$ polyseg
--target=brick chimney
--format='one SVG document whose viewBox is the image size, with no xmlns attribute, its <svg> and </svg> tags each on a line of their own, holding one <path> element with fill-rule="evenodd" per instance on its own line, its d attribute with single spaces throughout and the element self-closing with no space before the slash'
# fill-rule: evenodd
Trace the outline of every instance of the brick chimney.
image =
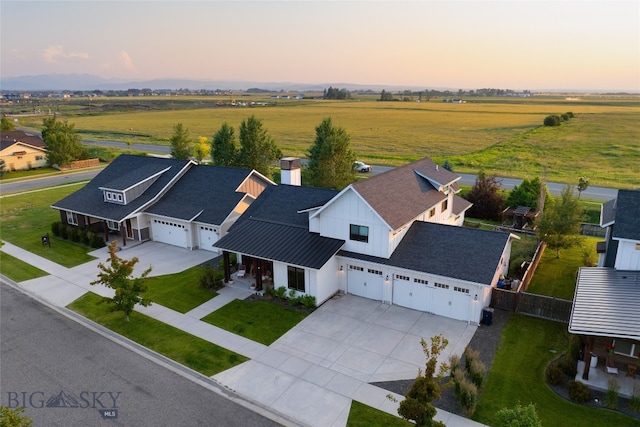
<svg viewBox="0 0 640 427">
<path fill-rule="evenodd" d="M 281 184 L 301 186 L 301 163 L 299 158 L 293 157 L 285 157 L 280 160 L 281 174 Z"/>
</svg>

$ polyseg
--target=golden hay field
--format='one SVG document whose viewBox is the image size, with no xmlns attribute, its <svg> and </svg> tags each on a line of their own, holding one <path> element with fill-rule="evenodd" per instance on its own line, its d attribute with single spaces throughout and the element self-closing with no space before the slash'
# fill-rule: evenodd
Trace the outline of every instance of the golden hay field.
<svg viewBox="0 0 640 427">
<path fill-rule="evenodd" d="M 457 172 L 476 172 L 481 169 L 502 176 L 531 177 L 544 174 L 547 180 L 575 183 L 580 175 L 589 177 L 592 185 L 632 188 L 640 186 L 640 96 L 615 97 L 595 96 L 572 99 L 557 96 L 522 99 L 471 99 L 465 104 L 434 102 L 380 102 L 364 99 L 344 101 L 316 100 L 280 101 L 270 106 L 166 109 L 161 111 L 129 111 L 96 115 L 82 114 L 64 115 L 85 138 L 108 139 L 139 143 L 168 144 L 175 123 L 182 123 L 189 131 L 191 137 L 206 136 L 211 138 L 225 121 L 238 129 L 242 120 L 252 115 L 259 117 L 285 155 L 304 156 L 314 140 L 316 127 L 324 117 L 331 117 L 335 125 L 341 126 L 350 134 L 352 148 L 360 159 L 378 165 L 398 165 L 426 156 L 440 162 L 449 159 Z M 550 114 L 561 114 L 569 111 L 575 114 L 574 118 L 558 127 L 543 127 L 543 119 Z"/>
</svg>

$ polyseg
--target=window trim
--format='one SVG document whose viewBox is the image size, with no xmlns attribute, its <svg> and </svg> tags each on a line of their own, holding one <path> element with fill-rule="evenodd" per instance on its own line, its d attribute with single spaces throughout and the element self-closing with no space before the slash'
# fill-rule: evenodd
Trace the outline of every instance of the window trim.
<svg viewBox="0 0 640 427">
<path fill-rule="evenodd" d="M 370 227 L 356 224 L 350 224 L 350 240 L 368 243 L 369 239 L 369 228 Z M 366 234 L 363 234 L 363 231 L 366 231 Z"/>
<path fill-rule="evenodd" d="M 287 267 L 287 288 L 292 289 L 298 292 L 306 293 L 306 284 L 305 269 L 289 265 Z M 296 278 L 293 288 L 292 285 L 292 275 Z M 300 278 L 302 283 L 300 285 Z"/>
<path fill-rule="evenodd" d="M 66 211 L 67 220 L 67 224 L 78 226 L 78 222 L 77 213 L 75 213 L 71 211 Z"/>
</svg>

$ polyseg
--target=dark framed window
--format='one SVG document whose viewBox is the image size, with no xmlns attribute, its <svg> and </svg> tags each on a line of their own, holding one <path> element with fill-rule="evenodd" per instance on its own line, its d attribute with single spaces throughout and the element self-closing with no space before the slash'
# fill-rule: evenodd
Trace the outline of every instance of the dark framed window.
<svg viewBox="0 0 640 427">
<path fill-rule="evenodd" d="M 448 206 L 448 200 L 444 200 L 441 205 L 441 212 L 445 212 L 447 210 Z"/>
<path fill-rule="evenodd" d="M 288 284 L 288 288 L 291 289 L 302 292 L 306 292 L 305 283 L 305 278 L 304 269 L 291 266 L 287 266 L 287 270 Z"/>
<path fill-rule="evenodd" d="M 365 242 L 368 242 L 369 228 L 370 227 L 352 224 L 350 226 L 350 240 Z"/>
</svg>

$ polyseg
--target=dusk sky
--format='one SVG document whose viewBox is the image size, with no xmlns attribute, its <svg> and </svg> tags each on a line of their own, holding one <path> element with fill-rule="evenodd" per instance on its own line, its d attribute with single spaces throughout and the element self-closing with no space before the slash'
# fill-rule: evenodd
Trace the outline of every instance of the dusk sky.
<svg viewBox="0 0 640 427">
<path fill-rule="evenodd" d="M 384 1 L 293 1 L 289 2 L 257 1 L 13 1 L 1 0 L 0 4 L 1 76 L 6 77 L 45 74 L 90 74 L 111 79 L 138 80 L 160 78 L 182 78 L 216 80 L 242 80 L 263 82 L 340 83 L 470 89 L 488 87 L 521 90 L 566 89 L 575 90 L 640 91 L 640 1 Z"/>
</svg>

